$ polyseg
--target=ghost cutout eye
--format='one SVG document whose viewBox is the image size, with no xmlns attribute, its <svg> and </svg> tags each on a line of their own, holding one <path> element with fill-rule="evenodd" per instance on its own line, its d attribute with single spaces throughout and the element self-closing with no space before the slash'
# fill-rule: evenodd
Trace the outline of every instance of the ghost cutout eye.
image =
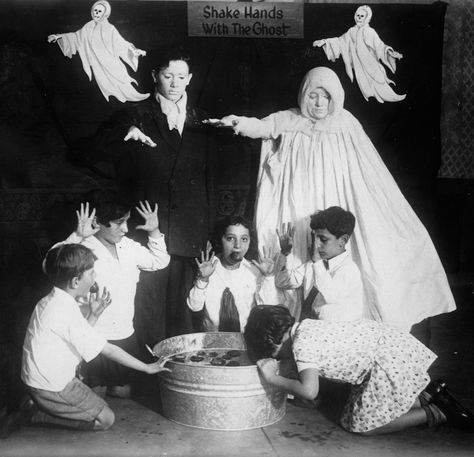
<svg viewBox="0 0 474 457">
<path fill-rule="evenodd" d="M 100 21 L 105 11 L 105 7 L 103 5 L 99 4 L 95 6 L 94 6 L 91 13 L 92 19 L 95 21 Z"/>
<path fill-rule="evenodd" d="M 360 23 L 364 22 L 367 16 L 367 14 L 366 12 L 362 10 L 357 10 L 355 16 L 355 21 L 356 23 Z"/>
</svg>

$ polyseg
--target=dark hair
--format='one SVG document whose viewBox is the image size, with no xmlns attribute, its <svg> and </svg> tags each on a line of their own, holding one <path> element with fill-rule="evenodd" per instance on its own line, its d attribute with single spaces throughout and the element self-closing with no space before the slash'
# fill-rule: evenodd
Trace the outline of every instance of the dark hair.
<svg viewBox="0 0 474 457">
<path fill-rule="evenodd" d="M 167 49 L 159 53 L 154 59 L 153 68 L 158 72 L 168 67 L 171 61 L 184 61 L 187 65 L 190 73 L 192 73 L 191 68 L 192 64 L 190 54 L 181 46 L 177 46 L 172 48 Z"/>
<path fill-rule="evenodd" d="M 114 191 L 102 190 L 95 190 L 90 195 L 91 208 L 95 208 L 97 221 L 98 222 L 105 226 L 110 226 L 110 222 L 121 218 L 127 214 L 131 210 L 132 204 L 128 197 L 127 197 Z"/>
<path fill-rule="evenodd" d="M 244 336 L 249 356 L 254 361 L 263 358 L 271 357 L 276 348 L 282 341 L 284 335 L 291 327 L 294 323 L 295 319 L 287 308 L 281 305 L 257 305 L 250 312 L 244 332 Z"/>
<path fill-rule="evenodd" d="M 68 244 L 55 247 L 48 252 L 44 261 L 44 271 L 55 287 L 65 288 L 71 279 L 75 277 L 80 277 L 87 270 L 91 269 L 94 265 L 96 257 L 90 249 L 80 244 Z"/>
<path fill-rule="evenodd" d="M 337 206 L 333 206 L 311 215 L 310 227 L 314 230 L 321 229 L 326 229 L 331 233 L 338 238 L 344 235 L 352 236 L 355 225 L 355 216 L 349 211 L 347 211 Z"/>
<path fill-rule="evenodd" d="M 214 234 L 212 244 L 214 249 L 216 253 L 222 252 L 222 238 L 226 232 L 227 228 L 230 226 L 241 225 L 248 229 L 251 240 L 255 238 L 253 233 L 253 229 L 251 223 L 244 218 L 240 216 L 227 216 L 217 222 L 214 230 Z"/>
</svg>

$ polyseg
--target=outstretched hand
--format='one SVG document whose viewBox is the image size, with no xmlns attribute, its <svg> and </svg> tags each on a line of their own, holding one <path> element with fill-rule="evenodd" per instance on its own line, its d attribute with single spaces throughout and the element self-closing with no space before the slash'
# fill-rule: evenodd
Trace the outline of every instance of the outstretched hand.
<svg viewBox="0 0 474 457">
<path fill-rule="evenodd" d="M 171 372 L 170 368 L 165 368 L 164 365 L 170 360 L 166 357 L 160 357 L 157 361 L 149 364 L 146 364 L 146 373 L 149 374 L 155 374 L 161 372 Z"/>
<path fill-rule="evenodd" d="M 206 251 L 201 251 L 201 262 L 196 258 L 195 260 L 198 267 L 198 278 L 207 282 L 209 278 L 214 272 L 216 267 L 217 259 L 212 249 L 212 245 L 208 240 L 206 248 Z"/>
<path fill-rule="evenodd" d="M 325 44 L 326 40 L 322 39 L 323 40 L 315 40 L 313 43 L 313 47 L 321 47 Z"/>
<path fill-rule="evenodd" d="M 140 201 L 139 203 L 140 207 L 136 207 L 137 212 L 143 217 L 145 223 L 136 227 L 136 229 L 143 230 L 149 233 L 150 236 L 154 235 L 159 232 L 158 206 L 156 202 L 153 211 L 149 203 L 146 199 L 145 202 Z"/>
<path fill-rule="evenodd" d="M 260 261 L 252 260 L 252 264 L 256 266 L 263 276 L 270 276 L 274 273 L 275 261 L 276 256 L 272 256 L 270 250 L 263 246 L 262 250 L 264 255 L 260 256 Z"/>
<path fill-rule="evenodd" d="M 394 58 L 398 59 L 402 59 L 403 57 L 403 55 L 402 54 L 395 51 L 389 51 L 390 55 Z"/>
<path fill-rule="evenodd" d="M 136 48 L 133 51 L 134 55 L 137 56 L 146 56 L 146 51 Z"/>
<path fill-rule="evenodd" d="M 100 229 L 99 225 L 96 221 L 95 214 L 96 210 L 94 208 L 89 215 L 89 202 L 81 203 L 80 209 L 76 211 L 77 218 L 77 222 L 76 233 L 79 237 L 86 238 L 93 235 L 99 231 Z"/>
<path fill-rule="evenodd" d="M 281 233 L 277 227 L 276 231 L 279 241 L 281 253 L 286 256 L 289 255 L 293 248 L 295 228 L 290 222 L 286 223 L 283 223 Z"/>
<path fill-rule="evenodd" d="M 129 141 L 129 140 L 141 142 L 143 144 L 147 145 L 151 147 L 155 147 L 157 146 L 151 138 L 146 135 L 139 129 L 135 126 L 131 126 L 127 134 L 124 138 L 124 141 Z"/>
<path fill-rule="evenodd" d="M 56 34 L 52 34 L 47 37 L 48 44 L 49 43 L 53 43 L 62 38 L 61 37 L 61 36 Z"/>
<path fill-rule="evenodd" d="M 239 122 L 239 120 L 238 116 L 234 115 L 229 115 L 219 119 L 208 119 L 203 121 L 204 123 L 217 127 L 230 127 L 232 128 L 237 126 Z"/>
</svg>

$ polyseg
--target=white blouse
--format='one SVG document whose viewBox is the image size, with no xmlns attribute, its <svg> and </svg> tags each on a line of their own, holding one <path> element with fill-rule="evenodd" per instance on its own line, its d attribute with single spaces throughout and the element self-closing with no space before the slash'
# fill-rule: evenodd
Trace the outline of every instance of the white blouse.
<svg viewBox="0 0 474 457">
<path fill-rule="evenodd" d="M 251 308 L 257 304 L 279 304 L 278 296 L 274 281 L 274 276 L 263 276 L 257 268 L 244 258 L 237 269 L 231 270 L 224 268 L 219 259 L 217 259 L 216 268 L 214 272 L 210 277 L 208 282 L 197 279 L 194 286 L 190 292 L 187 301 L 188 307 L 193 311 L 201 311 L 205 305 L 213 325 L 217 331 L 219 324 L 219 313 L 222 296 L 225 288 L 229 288 L 234 297 L 236 307 L 239 313 L 241 331 L 244 330 Z"/>
</svg>

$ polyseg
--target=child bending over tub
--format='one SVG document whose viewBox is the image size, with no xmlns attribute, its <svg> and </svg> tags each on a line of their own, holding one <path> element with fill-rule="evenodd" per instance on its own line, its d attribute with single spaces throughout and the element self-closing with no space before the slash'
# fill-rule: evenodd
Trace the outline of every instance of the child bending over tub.
<svg viewBox="0 0 474 457">
<path fill-rule="evenodd" d="M 336 380 L 351 384 L 351 391 L 341 417 L 341 425 L 348 431 L 368 435 L 393 432 L 422 424 L 433 426 L 446 422 L 469 431 L 474 431 L 474 415 L 457 402 L 447 390 L 444 383 L 431 382 L 427 370 L 437 356 L 410 334 L 385 324 L 363 319 L 356 321 L 340 322 L 306 319 L 297 324 L 286 307 L 278 306 L 256 306 L 250 313 L 244 334 L 250 356 L 257 361 L 258 368 L 265 381 L 284 391 L 308 400 L 313 399 L 318 395 L 320 378 Z M 289 379 L 279 374 L 277 359 L 288 359 L 294 357 L 299 375 L 298 379 Z"/>
</svg>

